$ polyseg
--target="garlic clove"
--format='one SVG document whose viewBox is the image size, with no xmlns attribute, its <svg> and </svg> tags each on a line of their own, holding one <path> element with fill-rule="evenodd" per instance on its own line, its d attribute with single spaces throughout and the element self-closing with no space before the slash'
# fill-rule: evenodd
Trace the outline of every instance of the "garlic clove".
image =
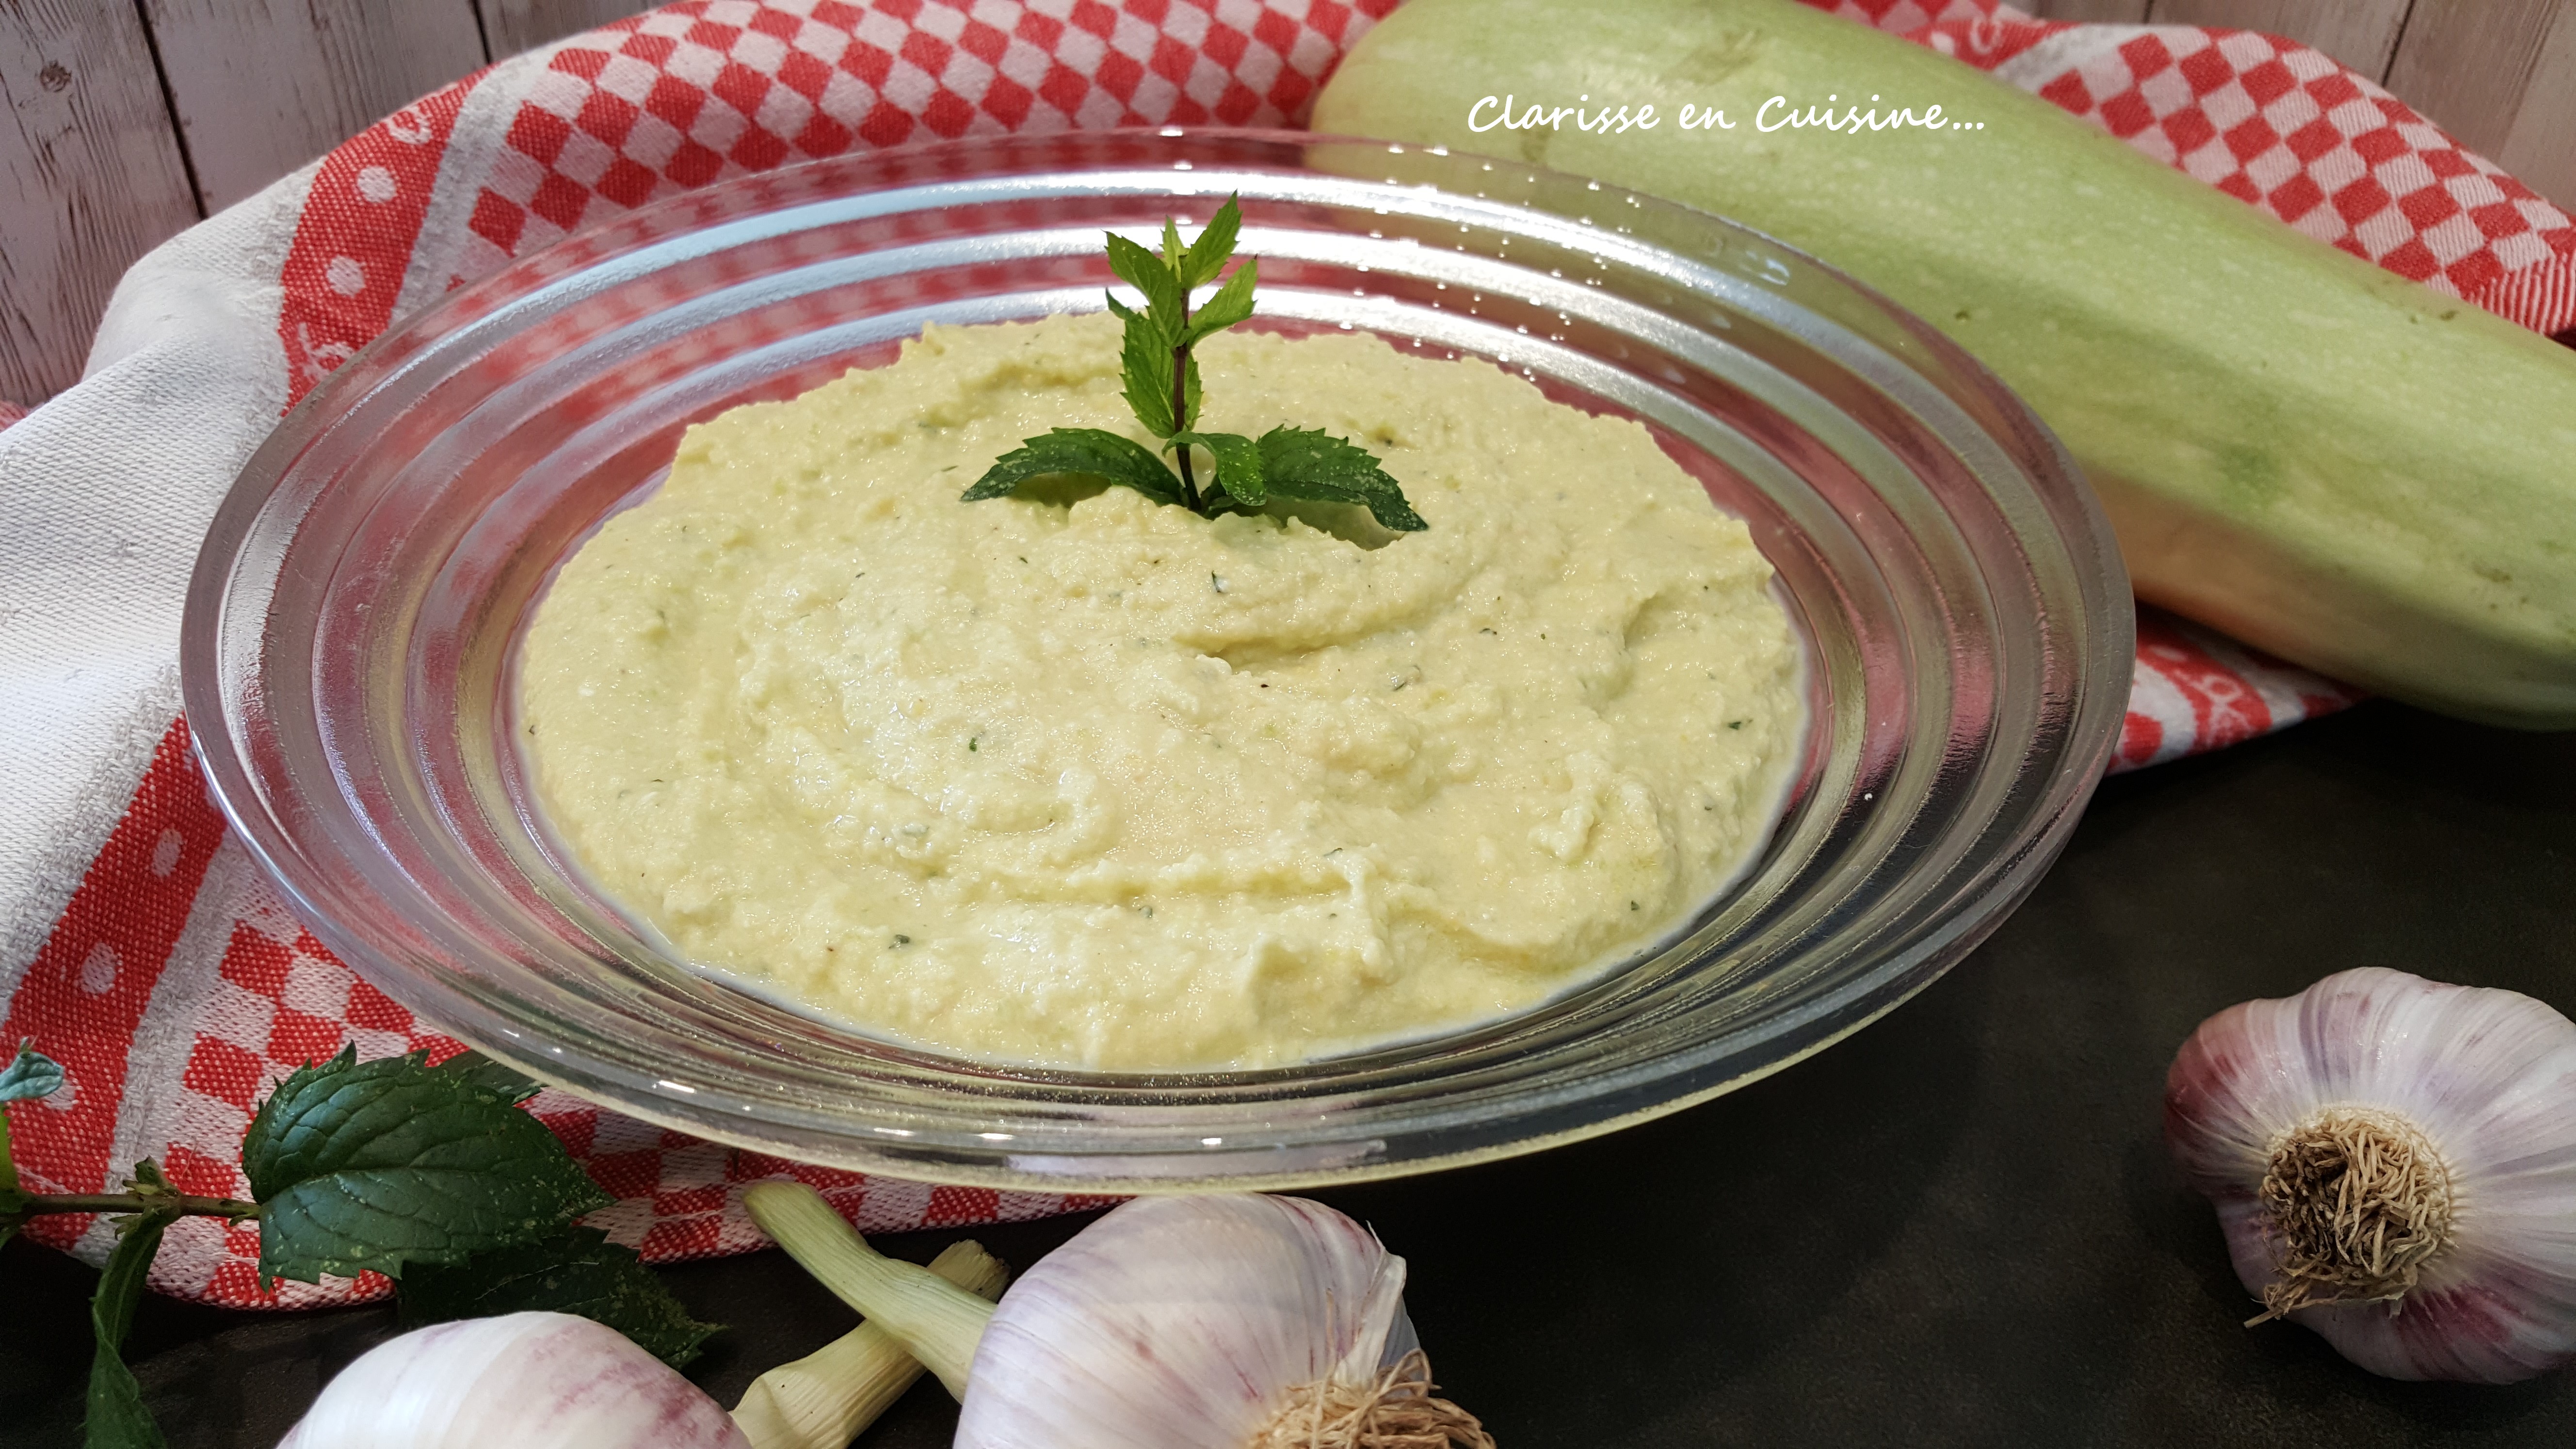
<svg viewBox="0 0 2576 1449">
<path fill-rule="evenodd" d="M 588 1319 L 557 1313 L 523 1312 L 433 1325 L 396 1337 L 363 1355 L 336 1375 L 278 1449 L 479 1449 L 500 1444 L 519 1449 L 749 1449 L 748 1442 L 722 1408 L 685 1378 L 615 1331 Z"/>
<path fill-rule="evenodd" d="M 2166 1136 L 2186 1177 L 2217 1206 L 2239 1279 L 2268 1304 L 2322 1334 L 2353 1362 L 2389 1377 L 2510 1382 L 2576 1359 L 2576 1026 L 2544 1004 L 2511 992 L 2452 986 L 2370 967 L 2328 977 L 2294 999 L 2246 1002 L 2209 1018 L 2179 1053 L 2167 1081 Z M 2310 1203 L 2309 1228 L 2341 1222 L 2346 1253 L 2303 1256 L 2293 1200 Z M 2328 1150 L 2294 1171 L 2303 1143 L 2332 1139 L 2358 1144 L 2351 1153 Z M 2345 1278 L 2327 1284 L 2306 1266 L 2341 1262 Z M 2305 1198 L 2288 1183 L 2303 1170 L 2314 1178 Z M 2348 1300 L 2296 1305 L 2341 1292 Z M 2412 1231 L 2423 1250 L 2402 1249 Z"/>
<path fill-rule="evenodd" d="M 1026 1272 L 998 1307 L 978 1348 L 955 1442 L 959 1449 L 1231 1449 L 1252 1442 L 1285 1402 L 1286 1392 L 1362 1365 L 1372 1372 L 1396 1361 L 1415 1340 L 1401 1307 L 1404 1266 L 1357 1223 L 1317 1203 L 1262 1195 L 1138 1199 L 1121 1206 Z"/>
</svg>

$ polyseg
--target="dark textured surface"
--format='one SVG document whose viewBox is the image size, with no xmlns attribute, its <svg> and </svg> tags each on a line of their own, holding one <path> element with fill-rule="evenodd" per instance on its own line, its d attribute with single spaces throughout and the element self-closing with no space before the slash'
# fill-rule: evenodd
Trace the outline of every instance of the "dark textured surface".
<svg viewBox="0 0 2576 1449">
<path fill-rule="evenodd" d="M 1318 1195 L 1367 1220 L 1412 1264 L 1411 1308 L 1448 1392 L 1483 1413 L 1506 1446 L 1951 1445 L 2565 1446 L 2576 1442 L 2576 1377 L 2499 1389 L 2386 1383 L 2349 1368 L 2304 1329 L 2238 1327 L 2249 1311 L 2210 1213 L 2179 1186 L 2157 1137 L 2161 1079 L 2173 1050 L 2203 1016 L 2243 997 L 2290 994 L 2331 969 L 2381 963 L 2464 983 L 2510 987 L 2576 1011 L 2576 736 L 2507 735 L 2376 704 L 2275 739 L 2110 782 L 2032 901 L 1960 969 L 1890 1018 L 1835 1050 L 1718 1102 L 1610 1138 L 1483 1168 Z M 267 1319 L 152 1301 L 137 1327 L 139 1369 L 175 1449 L 267 1449 L 328 1372 L 384 1332 L 381 1310 Z M 72 1445 L 87 1347 L 79 1305 L 94 1274 L 15 1243 L 0 1255 L 0 1445 Z M 775 1253 L 672 1269 L 668 1276 L 695 1313 L 734 1324 L 695 1373 L 728 1404 L 752 1374 L 842 1332 L 850 1316 Z M 862 1444 L 894 1449 L 943 1445 L 953 1417 L 935 1385 L 921 1385 Z M 1020 1264 L 1062 1240 L 1079 1220 L 978 1230 L 974 1235 Z M 952 1235 L 921 1234 L 886 1245 L 925 1258 Z"/>
</svg>

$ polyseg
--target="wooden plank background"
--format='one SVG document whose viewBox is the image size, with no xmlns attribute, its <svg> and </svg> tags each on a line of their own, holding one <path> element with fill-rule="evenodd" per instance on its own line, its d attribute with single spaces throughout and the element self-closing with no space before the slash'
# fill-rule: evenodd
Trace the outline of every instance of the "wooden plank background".
<svg viewBox="0 0 2576 1449">
<path fill-rule="evenodd" d="M 650 5 L 632 0 L 478 0 L 491 57 L 496 59 L 517 53 L 543 43 L 641 11 Z"/>
<path fill-rule="evenodd" d="M 0 0 L 0 98 L 10 114 L 0 129 L 0 398 L 35 404 L 77 380 L 96 321 L 118 276 L 137 256 L 191 222 L 249 194 L 382 115 L 484 63 L 647 8 L 646 0 Z M 2228 25 L 2296 36 L 2372 77 L 2561 204 L 2576 207 L 2576 0 L 2024 0 L 2024 8 L 2053 18 Z"/>
<path fill-rule="evenodd" d="M 200 216 L 160 85 L 147 33 L 136 9 L 89 0 L 0 0 L 0 100 L 8 104 L 8 124 L 0 127 L 0 398 L 33 404 L 74 381 L 112 283 L 128 262 Z"/>
<path fill-rule="evenodd" d="M 487 63 L 473 6 L 463 0 L 142 0 L 161 63 L 161 74 L 195 178 L 199 205 L 208 213 L 239 201 L 409 101 Z"/>
<path fill-rule="evenodd" d="M 2576 210 L 2576 0 L 2036 0 L 2021 7 L 2049 18 L 2123 22 L 2184 23 L 2252 29 L 2296 37 L 2375 79 L 2464 142 L 2562 206 Z"/>
</svg>

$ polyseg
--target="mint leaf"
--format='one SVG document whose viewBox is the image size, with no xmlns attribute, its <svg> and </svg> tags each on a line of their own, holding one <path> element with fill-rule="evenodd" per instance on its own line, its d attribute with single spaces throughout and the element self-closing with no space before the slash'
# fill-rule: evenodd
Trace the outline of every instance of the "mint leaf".
<svg viewBox="0 0 2576 1449">
<path fill-rule="evenodd" d="M 452 1263 L 482 1251 L 543 1236 L 567 1220 L 613 1200 L 591 1183 L 548 1129 L 514 1105 L 510 1092 L 491 1086 L 483 1067 L 431 1068 L 414 1056 L 361 1063 L 347 1049 L 330 1062 L 302 1068 L 283 1081 L 258 1110 L 243 1141 L 242 1164 L 261 1212 L 261 1275 L 304 1280 L 371 1269 L 399 1278 L 410 1263 Z"/>
<path fill-rule="evenodd" d="M 1124 306 L 1112 297 L 1107 300 L 1110 311 L 1121 318 L 1125 327 L 1122 344 L 1123 395 L 1137 418 L 1158 437 L 1168 437 L 1182 428 L 1173 411 L 1174 351 L 1153 320 Z"/>
<path fill-rule="evenodd" d="M 961 496 L 961 501 L 972 502 L 1011 494 L 1023 483 L 1036 477 L 1063 475 L 1092 477 L 1136 489 L 1159 503 L 1176 504 L 1182 501 L 1176 478 L 1152 451 L 1124 436 L 1103 430 L 1056 428 L 1039 437 L 1024 439 L 1021 447 L 1003 456 Z"/>
<path fill-rule="evenodd" d="M 21 1042 L 15 1057 L 6 1068 L 0 1068 L 0 1103 L 16 1100 L 39 1098 L 58 1090 L 65 1079 L 62 1066 L 32 1049 L 32 1038 Z"/>
<path fill-rule="evenodd" d="M 419 1265 L 406 1275 L 399 1288 L 398 1319 L 405 1330 L 437 1322 L 537 1310 L 579 1315 L 613 1328 L 674 1368 L 681 1368 L 698 1356 L 704 1341 L 722 1327 L 694 1320 L 634 1250 L 611 1243 L 596 1229 L 572 1227 L 535 1242 L 488 1251 L 454 1265 Z"/>
<path fill-rule="evenodd" d="M 1282 425 L 1259 439 L 1265 484 L 1273 496 L 1364 505 L 1382 526 L 1395 531 L 1421 531 L 1428 526 L 1405 501 L 1399 484 L 1382 470 L 1375 456 L 1349 442 L 1312 429 L 1292 429 Z"/>
<path fill-rule="evenodd" d="M 499 1093 L 514 1106 L 525 1103 L 543 1089 L 540 1084 L 520 1073 L 475 1051 L 470 1050 L 447 1059 L 436 1070 L 462 1077 Z"/>
<path fill-rule="evenodd" d="M 1196 242 L 1188 247 L 1173 267 L 1185 289 L 1192 289 L 1214 278 L 1235 250 L 1241 221 L 1238 197 L 1230 196 L 1212 217 Z M 1167 218 L 1167 252 L 1177 243 L 1177 230 Z"/>
<path fill-rule="evenodd" d="M 1175 436 L 1166 448 L 1195 445 L 1207 448 L 1216 462 L 1216 485 L 1235 501 L 1247 508 L 1261 508 L 1268 500 L 1260 447 L 1254 440 L 1240 435 L 1184 433 Z"/>
<path fill-rule="evenodd" d="M 1184 334 L 1184 345 L 1192 345 L 1209 335 L 1247 319 L 1254 311 L 1252 292 L 1256 283 L 1257 263 L 1256 259 L 1246 261 L 1192 317 Z"/>
<path fill-rule="evenodd" d="M 1113 273 L 1145 295 L 1152 322 L 1160 329 L 1165 347 L 1173 346 L 1182 328 L 1186 311 L 1186 292 L 1171 268 L 1153 252 L 1112 232 L 1106 238 L 1108 258 Z"/>
<path fill-rule="evenodd" d="M 84 1428 L 84 1449 L 163 1449 L 167 1442 L 141 1401 L 140 1386 L 120 1354 L 150 1266 L 174 1211 L 158 1211 L 119 1221 L 120 1239 L 111 1253 L 93 1298 L 94 1356 L 87 1392 Z"/>
</svg>

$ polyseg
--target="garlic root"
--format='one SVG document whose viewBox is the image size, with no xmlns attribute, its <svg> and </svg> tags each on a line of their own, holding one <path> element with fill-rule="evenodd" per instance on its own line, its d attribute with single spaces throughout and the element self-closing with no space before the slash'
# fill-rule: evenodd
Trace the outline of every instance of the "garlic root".
<svg viewBox="0 0 2576 1449">
<path fill-rule="evenodd" d="M 898 1399 L 925 1370 L 900 1344 L 873 1322 L 864 1324 L 803 1359 L 774 1368 L 756 1379 L 732 1413 L 753 1449 L 842 1449 Z M 1004 1265 L 973 1241 L 954 1243 L 932 1260 L 928 1270 L 984 1299 L 997 1298 L 1009 1276 Z"/>
<path fill-rule="evenodd" d="M 1453 1444 L 1468 1449 L 1496 1449 L 1495 1441 L 1476 1417 L 1451 1401 L 1435 1397 L 1426 1354 L 1416 1347 L 1364 1384 L 1331 1377 L 1293 1391 L 1291 1399 L 1246 1449 L 1449 1449 Z"/>
<path fill-rule="evenodd" d="M 2402 1116 L 2364 1108 L 2339 1107 L 2323 1110 L 2284 1134 L 2273 1150 L 2259 1193 L 2267 1230 L 2280 1250 L 2279 1277 L 2260 1293 L 2265 1312 L 2247 1321 L 2249 1327 L 2322 1303 L 2385 1302 L 2394 1313 L 2418 1283 L 2423 1268 L 2453 1243 L 2453 1193 L 2449 1169 L 2426 1136 Z"/>
</svg>

